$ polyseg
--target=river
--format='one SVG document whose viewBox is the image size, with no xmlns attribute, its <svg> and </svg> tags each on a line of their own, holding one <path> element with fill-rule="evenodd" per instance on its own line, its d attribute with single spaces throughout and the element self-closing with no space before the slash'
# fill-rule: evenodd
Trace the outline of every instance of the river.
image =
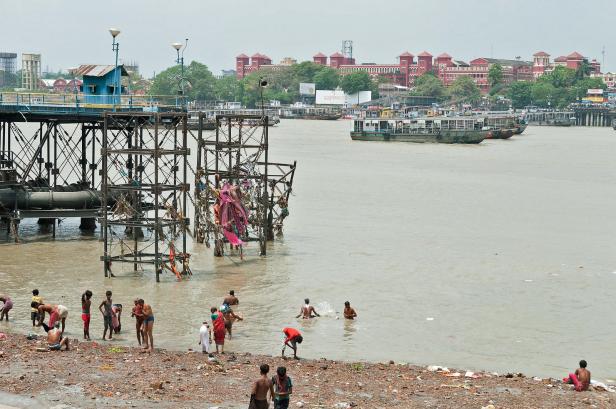
<svg viewBox="0 0 616 409">
<path fill-rule="evenodd" d="M 521 371 L 528 374 L 557 377 L 576 367 L 578 359 L 586 359 L 595 378 L 616 380 L 616 355 L 612 350 L 616 334 L 616 314 L 612 314 L 616 284 L 616 187 L 616 133 L 610 128 L 567 128 L 529 127 L 524 134 L 508 140 L 485 141 L 477 146 L 352 142 L 349 137 L 350 122 L 285 120 L 270 131 L 270 158 L 277 161 L 299 161 L 283 240 L 272 243 L 265 258 L 258 257 L 258 245 L 249 245 L 244 262 L 235 257 L 214 258 L 205 245 L 191 244 L 193 278 L 177 283 L 168 275 L 157 285 L 151 270 L 133 276 L 130 265 L 115 265 L 116 279 L 104 279 L 100 259 L 103 247 L 96 237 L 80 236 L 76 220 L 61 223 L 56 241 L 40 233 L 35 219 L 21 223 L 22 244 L 14 245 L 0 232 L 0 291 L 11 295 L 15 303 L 10 327 L 29 331 L 30 289 L 39 288 L 45 301 L 69 306 L 68 334 L 81 337 L 80 296 L 85 289 L 94 291 L 93 308 L 99 304 L 108 288 L 114 291 L 113 300 L 129 307 L 136 296 L 152 304 L 156 318 L 154 330 L 157 346 L 176 349 L 197 348 L 198 328 L 212 305 L 219 305 L 229 289 L 234 289 L 240 300 L 238 311 L 246 318 L 234 326 L 234 339 L 227 343 L 227 350 L 280 354 L 283 326 L 296 326 L 306 335 L 298 353 L 302 357 L 407 362 L 499 371 Z M 324 317 L 307 322 L 294 318 L 307 296 Z M 119 343 L 134 343 L 134 326 L 126 308 Z M 360 315 L 354 323 L 337 318 L 348 299 Z M 95 339 L 102 335 L 102 318 L 93 313 L 91 332 Z"/>
</svg>

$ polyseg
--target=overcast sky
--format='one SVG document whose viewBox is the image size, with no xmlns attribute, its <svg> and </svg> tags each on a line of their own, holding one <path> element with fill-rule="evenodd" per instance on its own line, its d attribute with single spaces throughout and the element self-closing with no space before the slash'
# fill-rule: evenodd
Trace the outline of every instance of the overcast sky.
<svg viewBox="0 0 616 409">
<path fill-rule="evenodd" d="M 249 55 L 259 52 L 268 55 L 276 62 L 287 56 L 303 61 L 320 51 L 328 55 L 341 49 L 342 40 L 354 40 L 354 55 L 358 62 L 396 63 L 396 55 L 407 50 L 414 54 L 426 50 L 435 55 L 446 51 L 455 58 L 467 61 L 477 57 L 514 58 L 532 59 L 533 52 L 544 50 L 554 57 L 576 51 L 601 61 L 601 49 L 606 46 L 605 68 L 616 71 L 616 38 L 613 20 L 616 15 L 616 0 L 354 0 L 174 0 L 108 0 L 102 1 L 74 0 L 0 0 L 2 15 L 0 51 L 42 53 L 43 67 L 56 71 L 83 64 L 114 64 L 109 27 L 120 28 L 120 58 L 126 61 L 137 61 L 145 77 L 174 64 L 175 55 L 170 43 L 190 38 L 184 59 L 205 62 L 214 73 L 234 67 L 235 56 L 243 52 Z"/>
</svg>

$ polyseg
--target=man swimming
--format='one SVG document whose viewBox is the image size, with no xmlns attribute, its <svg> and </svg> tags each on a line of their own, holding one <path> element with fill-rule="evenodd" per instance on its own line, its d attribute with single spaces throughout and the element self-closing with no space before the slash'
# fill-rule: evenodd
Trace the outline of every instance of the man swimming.
<svg viewBox="0 0 616 409">
<path fill-rule="evenodd" d="M 297 344 L 301 344 L 303 342 L 303 338 L 301 334 L 297 329 L 286 327 L 282 330 L 286 337 L 284 341 L 282 352 L 282 357 L 284 358 L 285 349 L 288 345 L 293 350 L 295 359 L 299 359 L 297 356 Z"/>
<path fill-rule="evenodd" d="M 297 318 L 301 317 L 300 316 L 304 319 L 310 319 L 316 317 L 320 317 L 320 316 L 316 311 L 313 306 L 310 305 L 310 301 L 307 297 L 305 300 L 305 305 L 301 307 L 300 312 L 296 317 Z"/>
</svg>

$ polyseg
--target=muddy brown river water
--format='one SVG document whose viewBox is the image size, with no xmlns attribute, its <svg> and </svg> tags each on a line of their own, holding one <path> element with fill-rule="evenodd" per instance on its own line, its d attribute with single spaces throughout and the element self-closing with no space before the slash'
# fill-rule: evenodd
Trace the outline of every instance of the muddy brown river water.
<svg viewBox="0 0 616 409">
<path fill-rule="evenodd" d="M 80 294 L 87 288 L 94 292 L 94 305 L 101 301 L 107 288 L 113 290 L 113 300 L 129 307 L 136 296 L 151 302 L 156 318 L 154 330 L 158 346 L 176 349 L 197 348 L 199 326 L 212 305 L 219 305 L 229 289 L 236 290 L 245 321 L 235 324 L 235 338 L 226 345 L 229 350 L 279 354 L 283 326 L 295 326 L 305 333 L 300 356 L 356 360 L 391 360 L 500 371 L 517 371 L 542 376 L 559 376 L 585 358 L 596 379 L 616 379 L 614 292 L 616 288 L 616 133 L 610 128 L 565 128 L 529 127 L 524 134 L 508 140 L 485 141 L 475 146 L 352 142 L 348 135 L 350 121 L 284 121 L 270 131 L 271 157 L 279 161 L 299 161 L 284 239 L 270 244 L 267 257 L 259 258 L 257 244 L 249 245 L 244 262 L 237 257 L 214 258 L 204 245 L 190 243 L 193 279 L 176 283 L 169 274 L 157 285 L 151 270 L 134 275 L 130 266 L 115 266 L 116 279 L 103 278 L 99 236 L 81 236 L 76 221 L 65 220 L 59 227 L 56 241 L 41 233 L 35 219 L 21 224 L 22 244 L 14 245 L 0 232 L 0 292 L 13 296 L 12 323 L 0 323 L 0 331 L 8 325 L 29 331 L 30 290 L 37 287 L 46 301 L 69 306 L 68 332 L 72 337 L 81 335 Z M 306 296 L 324 317 L 309 321 L 295 319 Z M 356 308 L 360 319 L 350 323 L 338 318 L 346 299 Z M 126 313 L 119 342 L 134 343 L 134 324 Z M 91 333 L 95 337 L 102 335 L 102 317 L 93 313 Z"/>
</svg>

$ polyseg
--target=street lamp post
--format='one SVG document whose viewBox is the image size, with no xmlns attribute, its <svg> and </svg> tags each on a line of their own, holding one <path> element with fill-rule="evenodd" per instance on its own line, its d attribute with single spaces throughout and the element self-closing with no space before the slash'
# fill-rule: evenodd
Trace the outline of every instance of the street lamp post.
<svg viewBox="0 0 616 409">
<path fill-rule="evenodd" d="M 112 49 L 115 53 L 114 88 L 114 94 L 113 98 L 114 102 L 113 107 L 113 111 L 116 111 L 116 106 L 119 102 L 120 98 L 121 76 L 118 73 L 118 62 L 119 42 L 116 41 L 116 37 L 120 34 L 120 30 L 114 28 L 110 28 L 109 31 L 113 38 Z M 117 92 L 117 97 L 115 96 Z"/>
<path fill-rule="evenodd" d="M 183 55 L 188 43 L 188 38 L 185 39 L 185 44 L 183 45 L 177 42 L 172 44 L 172 47 L 177 51 L 177 56 L 176 63 L 181 66 L 181 70 L 178 87 L 179 87 L 178 91 L 178 95 L 182 98 L 182 108 L 187 111 L 187 106 L 185 106 L 184 89 L 184 59 Z M 178 98 L 176 95 L 176 107 L 178 104 Z M 180 55 L 180 50 L 183 52 Z"/>
</svg>

